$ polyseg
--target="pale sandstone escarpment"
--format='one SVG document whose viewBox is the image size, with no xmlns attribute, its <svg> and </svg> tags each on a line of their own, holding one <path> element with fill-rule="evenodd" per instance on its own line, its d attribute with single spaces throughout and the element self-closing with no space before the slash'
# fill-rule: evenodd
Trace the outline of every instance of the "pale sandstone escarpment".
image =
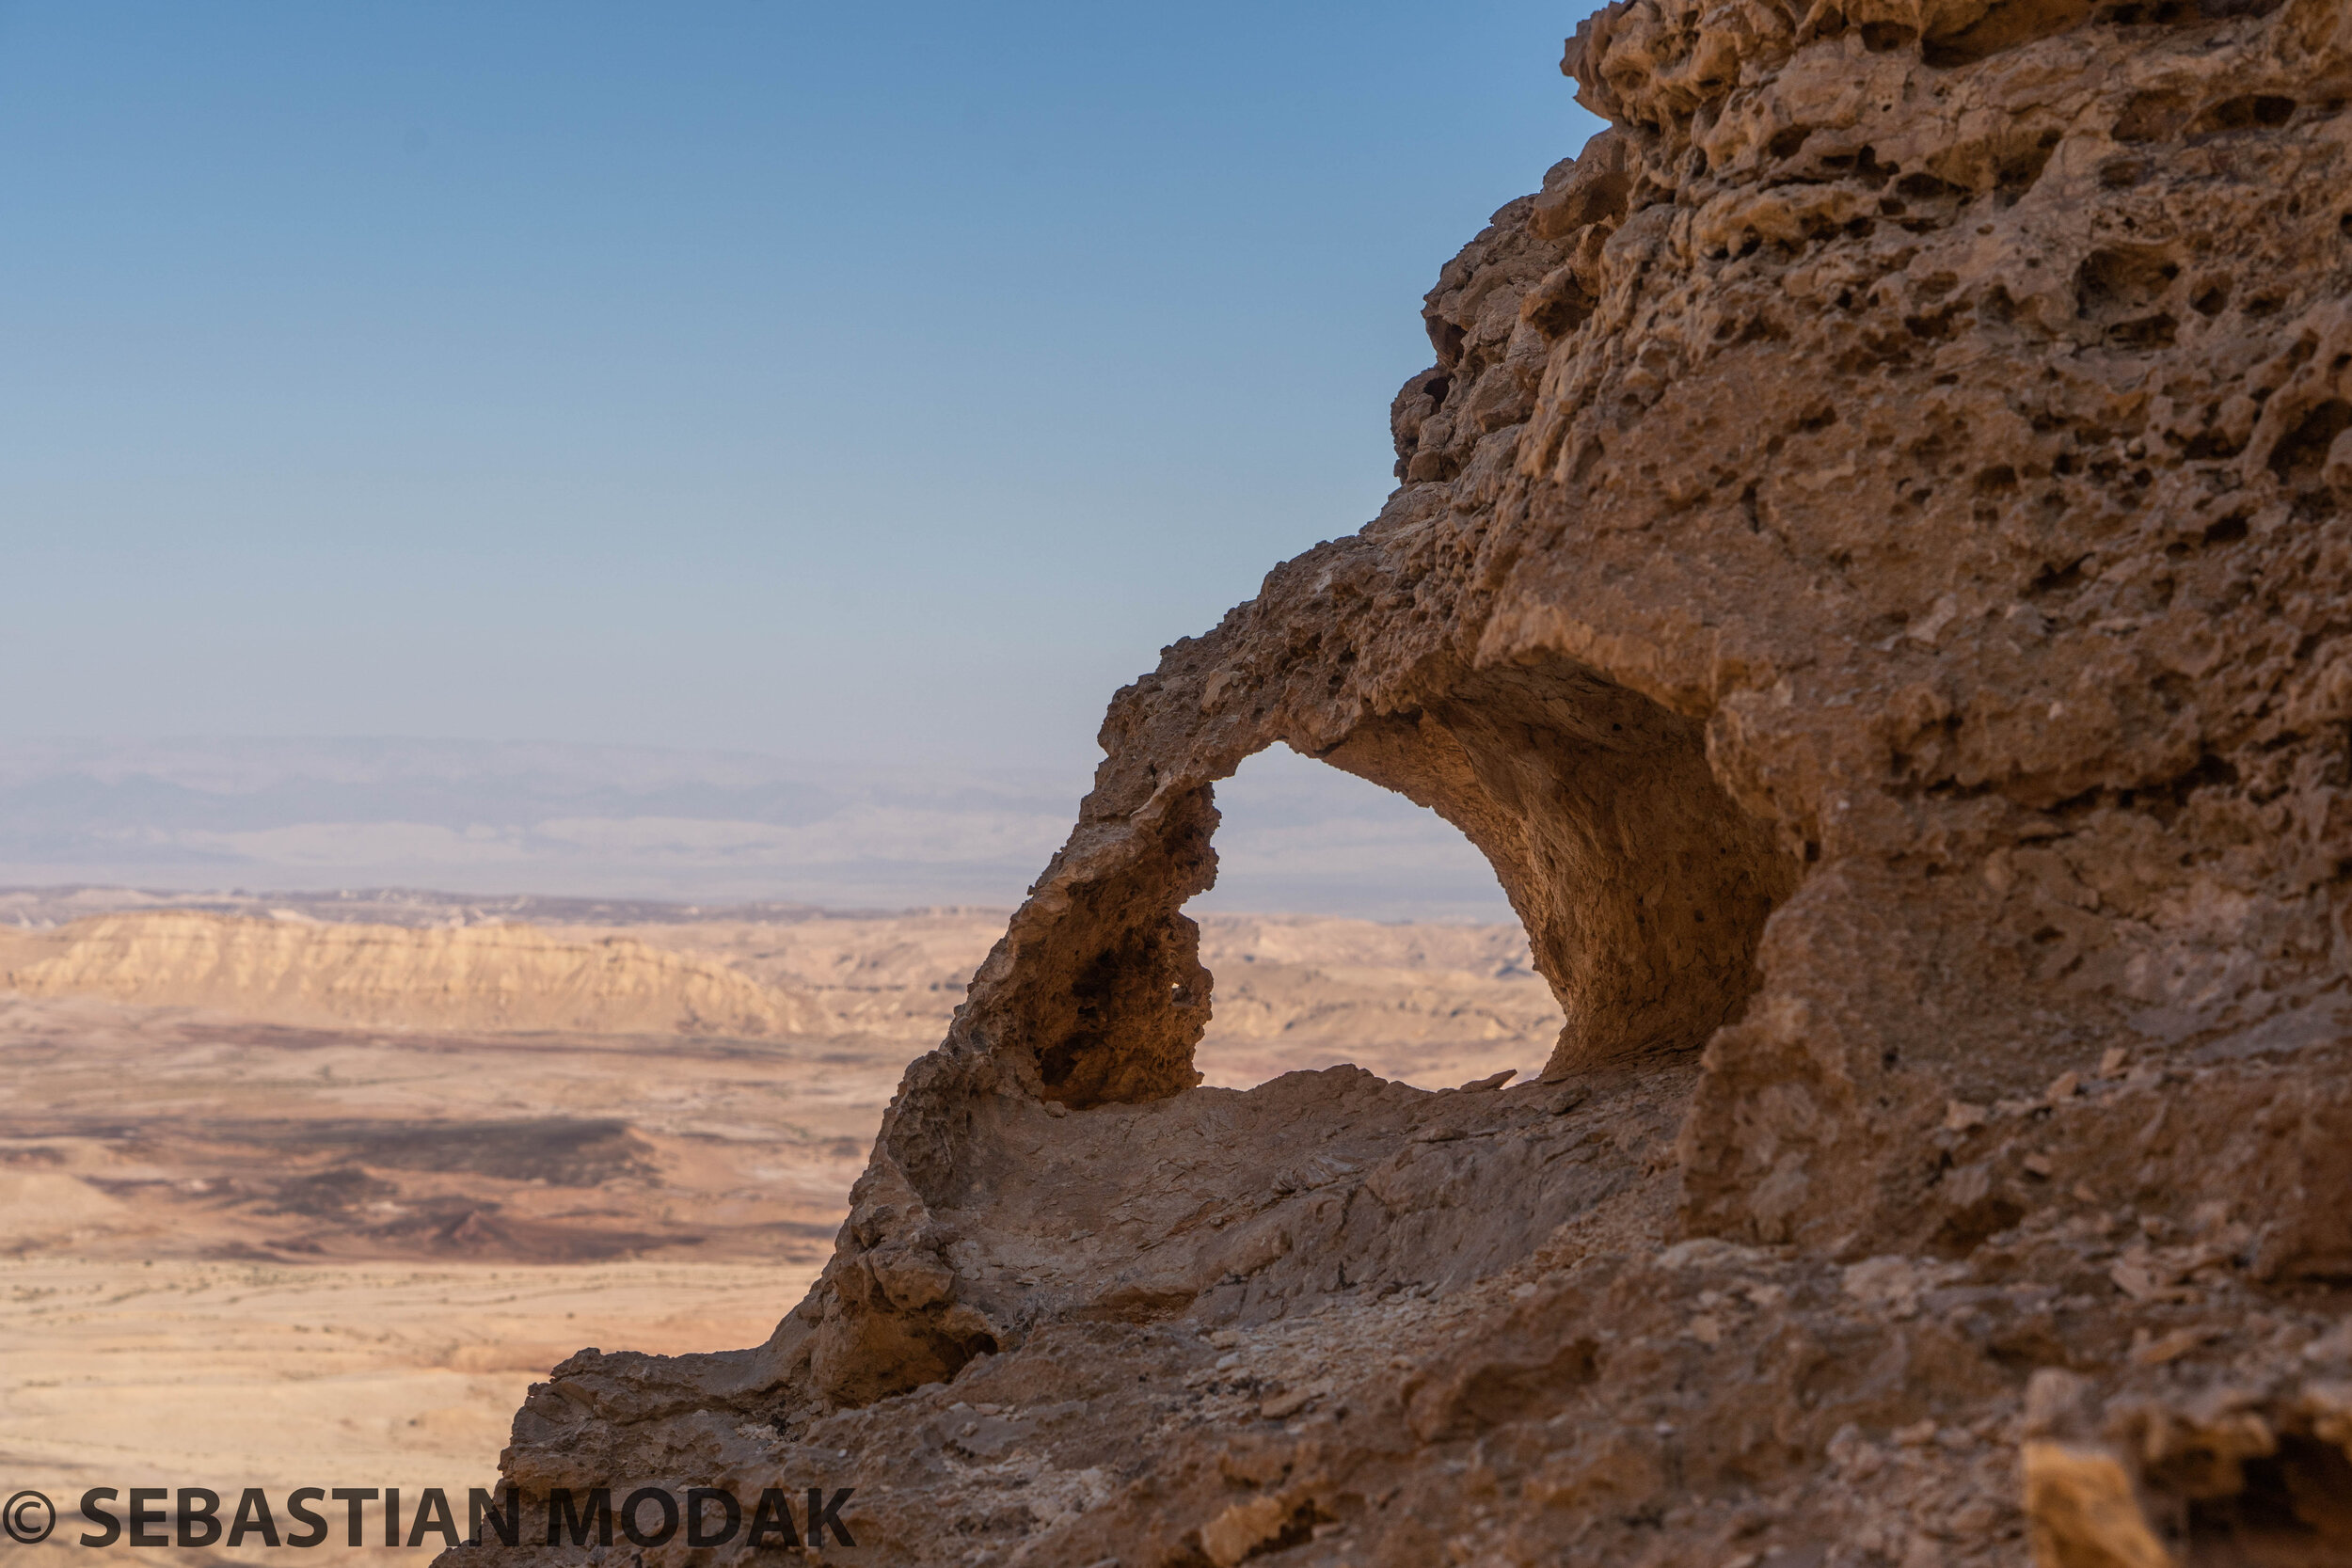
<svg viewBox="0 0 2352 1568">
<path fill-rule="evenodd" d="M 211 1008 L 280 1023 L 401 1028 L 714 1034 L 760 1037 L 812 1030 L 818 1014 L 807 999 L 757 982 L 729 968 L 624 937 L 568 942 L 519 924 L 430 928 L 256 919 L 187 911 L 108 914 L 42 933 L 0 939 L 0 989 L 32 996 L 89 995 L 134 1003 Z"/>
<path fill-rule="evenodd" d="M 698 1360 L 578 1355 L 520 1413 L 505 1470 L 532 1490 L 596 1478 L 755 1479 L 831 1461 L 865 1479 L 869 1538 L 894 1561 L 2339 1561 L 2352 1556 L 2348 1226 L 2352 630 L 2352 10 L 2328 0 L 1622 0 L 1580 26 L 1565 63 L 1610 129 L 1447 264 L 1424 309 L 1438 359 L 1394 404 L 1401 488 L 1366 530 L 1274 569 L 1262 593 L 1113 701 L 1094 793 L 936 1051 L 908 1070 L 824 1280 L 760 1351 Z M 1278 740 L 1432 804 L 1492 860 L 1567 1021 L 1540 1085 L 1428 1097 L 1339 1069 L 1237 1095 L 1191 1087 L 1213 983 L 1181 904 L 1214 877 L 1212 784 Z"/>
</svg>

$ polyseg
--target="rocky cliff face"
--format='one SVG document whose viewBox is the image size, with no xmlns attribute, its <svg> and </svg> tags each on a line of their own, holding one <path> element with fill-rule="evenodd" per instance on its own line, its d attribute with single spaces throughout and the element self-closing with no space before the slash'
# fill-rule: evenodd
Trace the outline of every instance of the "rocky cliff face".
<svg viewBox="0 0 2352 1568">
<path fill-rule="evenodd" d="M 1610 127 L 1448 263 L 1423 309 L 1438 359 L 1395 402 L 1400 489 L 1366 530 L 1276 568 L 1260 594 L 1113 701 L 1095 792 L 936 1051 L 908 1070 L 824 1281 L 758 1352 L 676 1361 L 582 1352 L 525 1407 L 504 1466 L 520 1485 L 857 1482 L 860 1553 L 890 1562 L 1652 1562 L 2142 1564 L 2352 1561 L 2352 1085 L 2346 1078 L 2352 688 L 2352 9 L 2329 0 L 1618 0 L 1578 28 L 1565 65 Z M 1541 1083 L 1429 1095 L 1337 1069 L 1236 1093 L 1193 1086 L 1213 986 L 1181 904 L 1213 879 L 1214 781 L 1279 740 L 1434 806 L 1492 859 L 1567 1021 Z"/>
</svg>

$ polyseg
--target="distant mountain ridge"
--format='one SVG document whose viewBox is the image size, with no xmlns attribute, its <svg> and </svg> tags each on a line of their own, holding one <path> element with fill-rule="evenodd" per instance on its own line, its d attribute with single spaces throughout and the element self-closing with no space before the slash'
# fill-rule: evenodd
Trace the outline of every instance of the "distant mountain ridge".
<svg viewBox="0 0 2352 1568">
<path fill-rule="evenodd" d="M 333 739 L 198 738 L 153 742 L 59 740 L 0 744 L 0 886 L 133 885 L 155 889 L 438 887 L 464 894 L 879 908 L 1015 904 L 1058 845 L 1089 778 L 1078 768 L 1021 769 L 881 768 L 739 753 L 597 746 L 359 737 Z M 1490 870 L 1454 830 L 1417 805 L 1285 752 L 1255 759 L 1218 793 L 1229 821 L 1218 836 L 1222 878 L 1202 908 L 1354 914 L 1382 919 L 1490 920 L 1509 918 Z"/>
<path fill-rule="evenodd" d="M 135 882 L 175 887 L 323 886 L 405 882 L 480 890 L 748 897 L 792 879 L 820 895 L 875 885 L 892 901 L 924 901 L 932 889 L 1009 903 L 1051 851 L 1084 778 L 866 771 L 752 755 L 566 745 L 398 740 L 198 740 L 159 743 L 46 742 L 0 747 L 0 876 L 12 882 Z"/>
<path fill-rule="evenodd" d="M 770 1037 L 813 1030 L 820 1018 L 806 997 L 753 979 L 730 967 L 616 935 L 583 941 L 524 925 L 423 927 L 245 917 L 192 911 L 151 911 L 103 915 L 36 934 L 0 935 L 0 989 L 31 997 L 94 995 L 137 1004 L 216 1009 L 278 1023 L 413 1029 L 706 1035 Z"/>
</svg>

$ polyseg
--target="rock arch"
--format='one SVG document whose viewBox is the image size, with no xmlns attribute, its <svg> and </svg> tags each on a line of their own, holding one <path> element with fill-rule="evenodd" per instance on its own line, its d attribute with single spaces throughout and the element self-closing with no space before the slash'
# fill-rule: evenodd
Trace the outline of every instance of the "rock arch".
<svg viewBox="0 0 2352 1568">
<path fill-rule="evenodd" d="M 1117 694 L 1101 735 L 1106 755 L 1074 829 L 981 969 L 941 1049 L 909 1069 L 810 1323 L 812 1370 L 833 1397 L 854 1402 L 945 1375 L 1056 1314 L 1180 1312 L 1213 1287 L 1204 1263 L 1091 1286 L 1083 1300 L 974 1283 L 973 1232 L 1004 1233 L 1004 1192 L 1033 1119 L 1172 1101 L 1198 1084 L 1191 1055 L 1210 1019 L 1215 987 L 1184 904 L 1215 881 L 1216 783 L 1277 741 L 1432 807 L 1486 854 L 1529 934 L 1532 952 L 1567 1018 L 1541 1078 L 1547 1085 L 1694 1055 L 1715 1031 L 1737 1018 L 1760 979 L 1756 958 L 1767 917 L 1799 882 L 1802 849 L 1742 806 L 1709 765 L 1706 721 L 1575 657 L 1543 645 L 1481 663 L 1474 646 L 1439 642 L 1398 657 L 1399 608 L 1425 569 L 1412 533 L 1378 526 L 1283 565 L 1214 632 L 1169 647 L 1157 672 Z M 1549 1211 L 1539 1201 L 1492 1233 L 1495 1266 Z M 1312 1148 L 1321 1108 L 1299 1100 L 1289 1138 Z M 1108 1187 L 1148 1186 L 1150 1170 L 1096 1171 Z M 1359 1247 L 1353 1278 L 1381 1264 Z M 1195 1134 L 1152 1123 L 1174 1148 Z"/>
<path fill-rule="evenodd" d="M 1758 979 L 1754 961 L 1765 917 L 1796 882 L 1796 863 L 1710 774 L 1702 724 L 1571 660 L 1550 657 L 1485 671 L 1454 666 L 1449 685 L 1399 710 L 1358 713 L 1306 736 L 1264 726 L 1240 743 L 1219 718 L 1246 690 L 1223 664 L 1197 676 L 1130 689 L 1113 725 L 1141 735 L 1197 712 L 1208 721 L 1171 766 L 1154 757 L 1143 769 L 1152 792 L 1121 816 L 1100 785 L 1074 837 L 1024 915 L 1036 917 L 1016 963 L 985 976 L 998 983 L 977 997 L 970 1026 L 1040 1098 L 1075 1107 L 1152 1098 L 1191 1086 L 1190 1053 L 1208 1019 L 1214 981 L 1196 960 L 1197 936 L 1179 908 L 1214 879 L 1215 782 L 1278 739 L 1436 811 L 1485 853 L 1530 935 L 1531 949 L 1568 1019 L 1544 1071 L 1548 1079 L 1694 1048 L 1737 1015 Z M 1126 782 L 1128 758 L 1104 765 L 1109 791 Z"/>
</svg>

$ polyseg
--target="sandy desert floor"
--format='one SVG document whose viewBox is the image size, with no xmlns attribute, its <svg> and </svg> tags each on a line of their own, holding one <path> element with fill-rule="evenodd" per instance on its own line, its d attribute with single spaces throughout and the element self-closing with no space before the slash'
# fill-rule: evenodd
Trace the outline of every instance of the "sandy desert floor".
<svg viewBox="0 0 2352 1568">
<path fill-rule="evenodd" d="M 104 965 L 56 966 L 90 916 L 141 907 L 134 895 L 72 891 L 1 893 L 0 988 L 0 1487 L 45 1492 L 66 1517 L 30 1561 L 74 1551 L 76 1500 L 87 1486 L 335 1487 L 463 1488 L 485 1484 L 527 1385 L 580 1346 L 676 1353 L 755 1344 L 815 1279 L 903 1065 L 937 1041 L 971 972 L 1003 927 L 1003 911 L 951 911 L 877 915 L 521 901 L 497 909 L 419 895 L 212 903 L 215 913 L 297 922 L 365 921 L 414 930 L 530 920 L 534 941 L 604 954 L 659 948 L 751 978 L 801 1027 L 762 1037 L 527 1028 L 422 1029 L 320 1010 L 332 976 L 192 971 L 115 929 Z M 1204 957 L 1216 975 L 1216 1018 L 1199 1058 L 1211 1085 L 1236 1086 L 1344 1060 L 1432 1087 L 1541 1064 L 1560 1020 L 1516 929 L 1227 915 L 1203 920 Z M 484 1016 L 528 1022 L 532 973 L 471 976 L 502 1001 Z M 441 971 L 433 1018 L 473 1017 Z M 250 1546 L 175 1555 L 249 1562 L 283 1554 Z"/>
<path fill-rule="evenodd" d="M 65 1515 L 51 1544 L 24 1557 L 85 1558 L 75 1500 L 89 1487 L 207 1486 L 234 1499 L 243 1487 L 262 1486 L 275 1502 L 297 1486 L 401 1488 L 412 1508 L 426 1487 L 443 1487 L 461 1513 L 467 1486 L 486 1485 L 514 1409 L 548 1365 L 584 1344 L 675 1353 L 755 1343 L 816 1275 L 809 1265 L 632 1262 L 527 1267 L 476 1263 L 298 1265 L 167 1258 L 146 1263 L 61 1256 L 12 1259 L 0 1309 L 0 1482 L 42 1491 Z M 326 1556 L 417 1557 L 418 1553 L 345 1549 L 337 1510 Z M 244 1549 L 174 1554 L 233 1562 L 278 1555 L 247 1543 Z"/>
</svg>

